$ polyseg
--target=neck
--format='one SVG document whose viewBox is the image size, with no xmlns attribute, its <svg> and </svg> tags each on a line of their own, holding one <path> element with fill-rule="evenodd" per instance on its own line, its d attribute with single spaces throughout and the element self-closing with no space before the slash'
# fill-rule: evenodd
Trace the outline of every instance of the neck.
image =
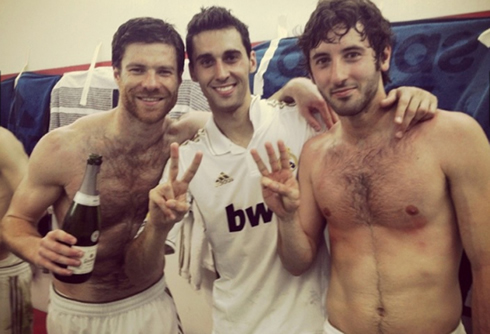
<svg viewBox="0 0 490 334">
<path fill-rule="evenodd" d="M 251 96 L 248 96 L 246 103 L 242 104 L 239 108 L 232 112 L 217 112 L 213 111 L 213 120 L 222 133 L 234 143 L 242 147 L 247 148 L 250 141 L 253 135 L 254 131 L 253 125 L 250 119 L 249 111 L 250 109 Z"/>
<path fill-rule="evenodd" d="M 111 124 L 107 127 L 113 131 L 109 130 L 107 135 L 117 137 L 117 141 L 122 145 L 126 146 L 129 149 L 134 146 L 142 148 L 146 147 L 150 147 L 161 142 L 164 134 L 164 125 L 165 119 L 151 124 L 145 123 L 136 118 L 128 112 L 122 109 L 116 109 Z"/>
<path fill-rule="evenodd" d="M 396 107 L 389 109 L 384 109 L 379 106 L 380 102 L 387 94 L 383 94 L 378 97 L 375 97 L 363 111 L 353 116 L 339 116 L 342 135 L 346 140 L 358 143 L 362 141 L 367 141 L 384 136 L 394 136 L 395 129 L 394 124 L 394 113 L 392 112 Z"/>
</svg>

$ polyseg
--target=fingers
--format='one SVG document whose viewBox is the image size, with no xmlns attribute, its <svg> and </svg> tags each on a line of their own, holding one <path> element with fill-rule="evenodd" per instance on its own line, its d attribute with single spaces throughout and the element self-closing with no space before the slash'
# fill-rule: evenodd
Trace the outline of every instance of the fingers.
<svg viewBox="0 0 490 334">
<path fill-rule="evenodd" d="M 150 199 L 149 212 L 150 210 L 149 220 L 152 224 L 159 225 L 163 224 L 164 225 L 172 224 L 182 219 L 189 209 L 189 205 L 186 200 L 185 194 L 176 198 L 172 187 L 169 183 L 165 183 L 158 186 L 150 191 L 149 197 Z"/>
<path fill-rule="evenodd" d="M 380 103 L 380 106 L 383 108 L 388 108 L 394 105 L 398 98 L 397 93 L 398 95 L 398 91 L 397 89 L 393 89 L 388 93 L 387 97 L 383 99 Z M 401 118 L 400 121 L 401 123 Z"/>
<path fill-rule="evenodd" d="M 169 175 L 169 179 L 172 181 L 176 180 L 178 174 L 179 168 L 179 145 L 176 143 L 172 143 L 170 146 L 170 162 Z"/>
<path fill-rule="evenodd" d="M 282 170 L 290 170 L 289 152 L 285 144 L 282 140 L 278 141 L 279 158 L 277 158 L 276 153 L 273 146 L 270 142 L 265 142 L 265 148 L 268 156 L 269 164 L 271 169 L 270 172 L 255 148 L 251 150 L 251 154 L 261 174 L 266 177 L 270 176 L 272 173 L 276 173 Z"/>
<path fill-rule="evenodd" d="M 280 164 L 282 169 L 288 170 L 290 169 L 289 154 L 288 150 L 286 146 L 282 140 L 279 140 L 278 143 L 278 147 L 280 155 Z"/>
<path fill-rule="evenodd" d="M 272 172 L 277 172 L 280 168 L 280 164 L 276 156 L 275 150 L 270 142 L 266 142 L 268 143 L 265 143 L 265 148 L 268 156 L 269 162 L 270 167 Z"/>
<path fill-rule="evenodd" d="M 317 132 L 321 130 L 321 125 L 317 120 L 314 115 L 314 111 L 310 111 L 308 107 L 306 111 L 300 111 L 303 116 L 309 125 Z M 323 115 L 325 114 L 321 113 L 322 118 L 325 116 Z"/>
<path fill-rule="evenodd" d="M 57 229 L 49 232 L 45 237 L 41 239 L 40 246 L 38 252 L 39 258 L 37 264 L 51 271 L 61 275 L 71 275 L 72 271 L 68 269 L 60 267 L 59 265 L 72 266 L 78 266 L 81 264 L 80 259 L 83 255 L 83 251 L 70 247 L 70 245 L 76 244 L 76 238 L 62 230 Z"/>
<path fill-rule="evenodd" d="M 395 122 L 399 124 L 398 126 L 398 130 L 395 135 L 397 138 L 401 138 L 408 128 L 410 124 L 416 115 L 418 109 L 420 105 L 420 100 L 409 97 L 405 95 L 401 95 L 395 112 Z"/>
<path fill-rule="evenodd" d="M 417 123 L 434 117 L 437 110 L 437 97 L 430 93 L 419 88 L 413 87 L 400 87 L 389 92 L 388 96 L 380 103 L 382 107 L 390 107 L 394 102 L 398 101 L 395 113 L 395 122 L 398 126 L 395 136 L 400 139 L 406 131 L 413 125 Z"/>
<path fill-rule="evenodd" d="M 264 176 L 268 176 L 269 175 L 269 171 L 267 167 L 262 160 L 256 149 L 252 149 L 251 152 L 251 154 L 257 166 L 260 173 Z"/>
</svg>

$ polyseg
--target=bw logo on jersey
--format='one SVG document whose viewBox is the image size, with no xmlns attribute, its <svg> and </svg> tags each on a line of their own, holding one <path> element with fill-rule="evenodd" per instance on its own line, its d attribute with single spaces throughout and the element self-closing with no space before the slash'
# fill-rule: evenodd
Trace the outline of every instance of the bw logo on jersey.
<svg viewBox="0 0 490 334">
<path fill-rule="evenodd" d="M 255 208 L 253 207 L 246 208 L 245 210 L 235 209 L 233 204 L 228 205 L 226 209 L 229 231 L 232 232 L 238 232 L 242 230 L 245 226 L 247 219 L 252 227 L 258 226 L 261 220 L 265 223 L 271 222 L 273 214 L 273 212 L 266 207 L 264 203 L 258 203 Z"/>
</svg>

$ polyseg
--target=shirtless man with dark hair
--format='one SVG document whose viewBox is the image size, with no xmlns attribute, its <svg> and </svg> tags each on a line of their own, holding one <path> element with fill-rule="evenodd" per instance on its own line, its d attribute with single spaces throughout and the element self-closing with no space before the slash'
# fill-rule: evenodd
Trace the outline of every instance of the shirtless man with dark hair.
<svg viewBox="0 0 490 334">
<path fill-rule="evenodd" d="M 375 5 L 367 0 L 333 0 L 320 2 L 311 17 L 300 40 L 313 79 L 323 96 L 339 116 L 339 122 L 327 132 L 310 140 L 303 149 L 299 165 L 299 184 L 289 170 L 284 143 L 279 143 L 279 160 L 271 143 L 266 145 L 269 155 L 270 171 L 257 154 L 253 153 L 262 175 L 263 194 L 267 204 L 278 216 L 279 235 L 278 250 L 284 265 L 292 274 L 299 275 L 306 271 L 314 261 L 324 230 L 328 228 L 331 257 L 331 275 L 326 298 L 328 315 L 324 328 L 325 333 L 395 334 L 404 333 L 465 333 L 460 320 L 462 305 L 458 279 L 458 271 L 463 247 L 470 259 L 473 277 L 472 313 L 474 333 L 490 333 L 490 152 L 489 143 L 478 123 L 466 114 L 440 110 L 433 119 L 416 125 L 400 139 L 394 139 L 395 129 L 388 114 L 378 106 L 386 95 L 383 85 L 383 73 L 387 73 L 392 50 L 390 26 Z"/>
</svg>

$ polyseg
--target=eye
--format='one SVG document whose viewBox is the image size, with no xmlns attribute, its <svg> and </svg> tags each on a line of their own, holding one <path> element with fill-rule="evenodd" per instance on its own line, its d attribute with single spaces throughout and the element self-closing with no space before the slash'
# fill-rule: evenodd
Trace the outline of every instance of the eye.
<svg viewBox="0 0 490 334">
<path fill-rule="evenodd" d="M 315 65 L 321 67 L 325 67 L 329 65 L 331 60 L 329 57 L 319 57 L 315 59 Z"/>
<path fill-rule="evenodd" d="M 128 71 L 133 74 L 137 75 L 138 74 L 142 74 L 144 72 L 143 68 L 137 67 L 131 67 L 133 68 L 129 68 Z"/>
<path fill-rule="evenodd" d="M 361 53 L 356 51 L 352 51 L 345 54 L 345 58 L 350 61 L 354 61 L 360 58 L 361 57 Z"/>
<path fill-rule="evenodd" d="M 229 63 L 233 63 L 239 60 L 239 56 L 237 54 L 233 53 L 229 54 L 227 54 L 224 59 L 225 62 Z"/>
<path fill-rule="evenodd" d="M 173 75 L 173 72 L 169 69 L 161 69 L 158 71 L 158 75 L 163 76 L 169 76 Z"/>
<path fill-rule="evenodd" d="M 201 58 L 199 62 L 199 64 L 203 67 L 207 68 L 213 65 L 214 63 L 214 61 L 210 58 Z"/>
</svg>

